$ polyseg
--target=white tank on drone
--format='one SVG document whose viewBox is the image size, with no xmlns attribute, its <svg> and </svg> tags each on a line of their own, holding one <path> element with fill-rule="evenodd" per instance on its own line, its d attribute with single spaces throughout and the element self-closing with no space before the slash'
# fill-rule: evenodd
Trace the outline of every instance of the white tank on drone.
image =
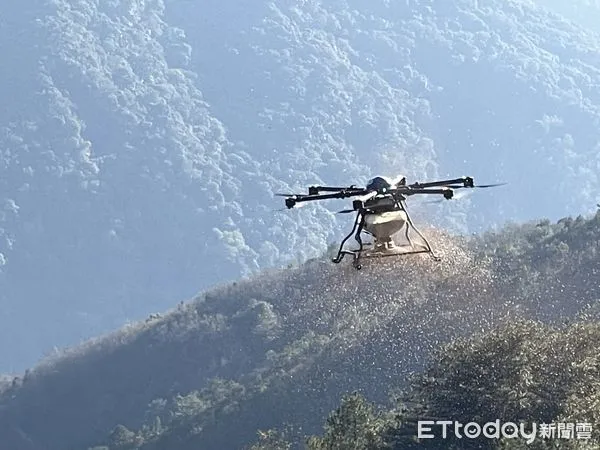
<svg viewBox="0 0 600 450">
<path fill-rule="evenodd" d="M 373 210 L 388 210 L 385 212 L 378 212 L 375 214 L 366 214 L 365 219 L 364 228 L 368 232 L 378 241 L 382 244 L 390 241 L 392 236 L 403 229 L 408 219 L 407 214 L 403 209 L 395 210 L 395 202 L 388 196 L 384 193 L 389 189 L 393 189 L 406 183 L 405 176 L 400 176 L 393 179 L 386 177 L 378 176 L 368 181 L 366 187 L 368 190 L 377 191 L 378 195 L 369 199 L 365 206 Z"/>
<path fill-rule="evenodd" d="M 405 211 L 399 210 L 397 211 L 385 212 L 377 214 L 366 214 L 364 228 L 368 232 L 378 241 L 387 241 L 392 236 L 403 229 L 407 221 L 407 215 Z"/>
</svg>

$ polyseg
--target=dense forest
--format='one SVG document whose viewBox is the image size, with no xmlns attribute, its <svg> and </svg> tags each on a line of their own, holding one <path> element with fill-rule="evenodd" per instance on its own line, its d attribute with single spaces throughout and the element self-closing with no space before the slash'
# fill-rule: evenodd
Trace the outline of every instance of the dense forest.
<svg viewBox="0 0 600 450">
<path fill-rule="evenodd" d="M 0 401 L 0 433 L 10 449 L 61 449 L 129 450 L 246 448 L 263 449 L 289 448 L 344 449 L 354 441 L 359 449 L 412 448 L 416 421 L 431 417 L 466 422 L 506 421 L 598 423 L 600 316 L 600 212 L 593 216 L 531 222 L 468 238 L 459 238 L 433 230 L 427 231 L 444 260 L 435 262 L 425 256 L 372 261 L 359 272 L 349 265 L 334 265 L 324 256 L 284 270 L 274 271 L 205 291 L 193 301 L 52 357 L 20 377 L 5 381 Z M 481 440 L 468 444 L 434 439 L 420 444 L 426 448 L 518 448 L 524 442 Z M 590 440 L 600 445 L 597 427 Z M 536 449 L 556 442 L 538 441 Z M 572 440 L 563 447 L 585 441 Z"/>
<path fill-rule="evenodd" d="M 346 222 L 337 219 L 326 205 L 280 214 L 273 192 L 303 189 L 308 183 L 361 184 L 374 174 L 404 174 L 413 180 L 468 174 L 483 182 L 509 181 L 503 191 L 474 196 L 449 205 L 415 206 L 416 215 L 451 231 L 472 232 L 504 221 L 591 213 L 598 200 L 598 107 L 599 41 L 591 21 L 599 12 L 592 2 L 452 1 L 413 0 L 404 2 L 345 0 L 332 2 L 139 0 L 105 1 L 29 0 L 5 5 L 0 20 L 0 52 L 5 70 L 0 72 L 0 341 L 12 343 L 0 348 L 0 371 L 16 373 L 32 366 L 41 356 L 164 310 L 210 286 L 314 257 L 338 237 Z"/>
</svg>

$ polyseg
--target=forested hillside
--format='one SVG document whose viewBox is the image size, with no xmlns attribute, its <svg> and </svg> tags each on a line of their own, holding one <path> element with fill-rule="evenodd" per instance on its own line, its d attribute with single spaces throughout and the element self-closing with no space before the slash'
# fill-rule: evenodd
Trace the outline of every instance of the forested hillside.
<svg viewBox="0 0 600 450">
<path fill-rule="evenodd" d="M 533 2 L 543 6 L 565 18 L 584 27 L 596 32 L 600 32 L 600 2 L 597 0 L 580 0 L 572 2 L 565 2 L 558 0 L 533 0 Z"/>
<path fill-rule="evenodd" d="M 437 263 L 424 256 L 373 261 L 358 272 L 349 265 L 334 265 L 322 257 L 288 270 L 276 271 L 207 291 L 193 301 L 48 360 L 6 386 L 0 398 L 0 432 L 11 449 L 54 449 L 99 447 L 112 449 L 193 449 L 242 448 L 256 442 L 258 430 L 280 429 L 289 442 L 302 443 L 307 435 L 318 435 L 328 413 L 337 407 L 342 396 L 357 390 L 369 401 L 389 407 L 389 414 L 375 435 L 380 442 L 412 435 L 416 415 L 457 413 L 458 417 L 490 417 L 497 411 L 488 405 L 507 405 L 502 420 L 547 420 L 570 416 L 580 422 L 598 418 L 593 390 L 597 388 L 597 354 L 600 287 L 599 272 L 600 212 L 593 217 L 536 222 L 469 239 L 460 239 L 427 230 L 444 259 Z M 474 410 L 457 386 L 475 393 L 483 380 L 492 390 Z M 402 408 L 388 400 L 399 395 L 408 405 L 402 424 L 394 418 Z M 525 397 L 515 397 L 505 387 L 522 386 Z M 418 372 L 431 382 L 416 392 L 409 387 L 419 386 Z M 565 328 L 565 323 L 587 320 L 589 324 Z M 336 436 L 343 441 L 344 428 Z M 448 351 L 442 346 L 453 341 Z"/>
<path fill-rule="evenodd" d="M 357 393 L 344 396 L 339 407 L 328 416 L 322 435 L 306 438 L 307 450 L 348 449 L 380 450 L 385 449 L 425 449 L 446 450 L 479 449 L 548 450 L 553 448 L 568 449 L 591 449 L 600 446 L 600 431 L 596 428 L 600 417 L 598 383 L 600 363 L 597 349 L 600 344 L 600 325 L 597 321 L 590 322 L 589 316 L 570 326 L 551 327 L 532 321 L 518 321 L 484 334 L 456 341 L 439 349 L 425 371 L 412 378 L 409 388 L 391 400 L 392 407 L 386 410 L 373 404 Z M 286 430 L 259 431 L 259 441 L 250 450 L 290 450 L 293 441 L 286 440 Z M 435 420 L 452 421 L 445 436 L 440 425 L 432 425 Z M 498 438 L 490 439 L 494 432 L 493 425 L 486 429 L 488 436 L 481 432 L 485 424 L 497 424 Z M 426 438 L 418 439 L 419 421 L 432 421 L 421 432 Z M 512 424 L 520 428 L 508 427 L 502 431 L 505 424 Z M 467 427 L 473 422 L 482 428 Z M 454 423 L 463 424 L 457 430 Z"/>
<path fill-rule="evenodd" d="M 272 211 L 283 206 L 273 199 L 273 192 L 304 188 L 307 183 L 361 184 L 373 174 L 402 172 L 412 179 L 468 174 L 480 181 L 510 181 L 504 191 L 418 212 L 436 224 L 463 231 L 500 222 L 541 216 L 554 218 L 589 211 L 597 202 L 598 36 L 532 4 L 513 1 L 401 2 L 245 2 L 135 0 L 103 2 L 30 0 L 7 5 L 0 19 L 1 88 L 0 179 L 2 211 L 0 215 L 0 340 L 11 343 L 0 350 L 1 370 L 12 371 L 31 366 L 40 355 L 164 309 L 206 287 L 264 269 L 316 256 L 346 225 L 321 206 L 284 214 Z"/>
</svg>

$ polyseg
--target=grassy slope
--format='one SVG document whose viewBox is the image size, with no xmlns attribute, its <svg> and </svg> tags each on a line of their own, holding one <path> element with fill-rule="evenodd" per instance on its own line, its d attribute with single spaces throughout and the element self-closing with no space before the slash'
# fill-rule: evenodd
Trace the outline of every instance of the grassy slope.
<svg viewBox="0 0 600 450">
<path fill-rule="evenodd" d="M 430 350 L 454 337 L 486 329 L 510 317 L 541 317 L 547 319 L 579 311 L 588 299 L 597 297 L 597 246 L 600 215 L 588 221 L 577 220 L 551 227 L 547 224 L 506 231 L 498 237 L 487 236 L 487 257 L 459 246 L 440 234 L 435 241 L 444 251 L 445 261 L 438 265 L 426 259 L 390 261 L 355 272 L 351 268 L 314 261 L 303 266 L 216 289 L 162 317 L 116 333 L 33 370 L 20 387 L 3 394 L 1 416 L 14 437 L 20 429 L 33 442 L 46 448 L 74 448 L 101 442 L 118 423 L 133 429 L 139 428 L 152 399 L 171 398 L 210 386 L 210 380 L 216 377 L 238 383 L 237 388 L 215 386 L 196 397 L 200 399 L 190 407 L 179 407 L 180 416 L 170 424 L 164 415 L 166 429 L 155 448 L 182 441 L 195 448 L 234 448 L 253 438 L 256 429 L 280 425 L 284 421 L 305 425 L 304 431 L 314 430 L 344 392 L 359 388 L 375 399 L 385 400 L 389 388 L 399 385 L 410 370 L 419 369 Z M 193 427 L 202 424 L 202 433 Z"/>
</svg>

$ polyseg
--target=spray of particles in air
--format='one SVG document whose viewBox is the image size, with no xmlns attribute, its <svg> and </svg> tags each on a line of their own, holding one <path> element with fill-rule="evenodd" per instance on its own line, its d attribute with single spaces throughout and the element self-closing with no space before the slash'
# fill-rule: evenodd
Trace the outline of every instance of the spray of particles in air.
<svg viewBox="0 0 600 450">
<path fill-rule="evenodd" d="M 277 336 L 290 345 L 295 345 L 305 353 L 294 362 L 296 372 L 310 373 L 311 383 L 317 386 L 319 377 L 325 380 L 341 373 L 355 381 L 337 381 L 337 385 L 349 388 L 373 377 L 374 373 L 386 379 L 400 379 L 412 370 L 419 369 L 432 349 L 453 338 L 487 330 L 510 316 L 516 310 L 510 302 L 498 302 L 494 288 L 495 282 L 490 261 L 477 257 L 463 241 L 437 230 L 423 230 L 442 261 L 435 261 L 425 254 L 364 260 L 360 272 L 353 267 L 350 259 L 334 265 L 327 259 L 316 259 L 299 267 L 277 272 L 238 284 L 235 289 L 225 288 L 222 295 L 217 295 L 214 302 L 251 297 L 269 305 Z M 320 342 L 319 349 L 302 347 L 309 341 Z M 320 389 L 330 389 L 324 381 Z"/>
</svg>

